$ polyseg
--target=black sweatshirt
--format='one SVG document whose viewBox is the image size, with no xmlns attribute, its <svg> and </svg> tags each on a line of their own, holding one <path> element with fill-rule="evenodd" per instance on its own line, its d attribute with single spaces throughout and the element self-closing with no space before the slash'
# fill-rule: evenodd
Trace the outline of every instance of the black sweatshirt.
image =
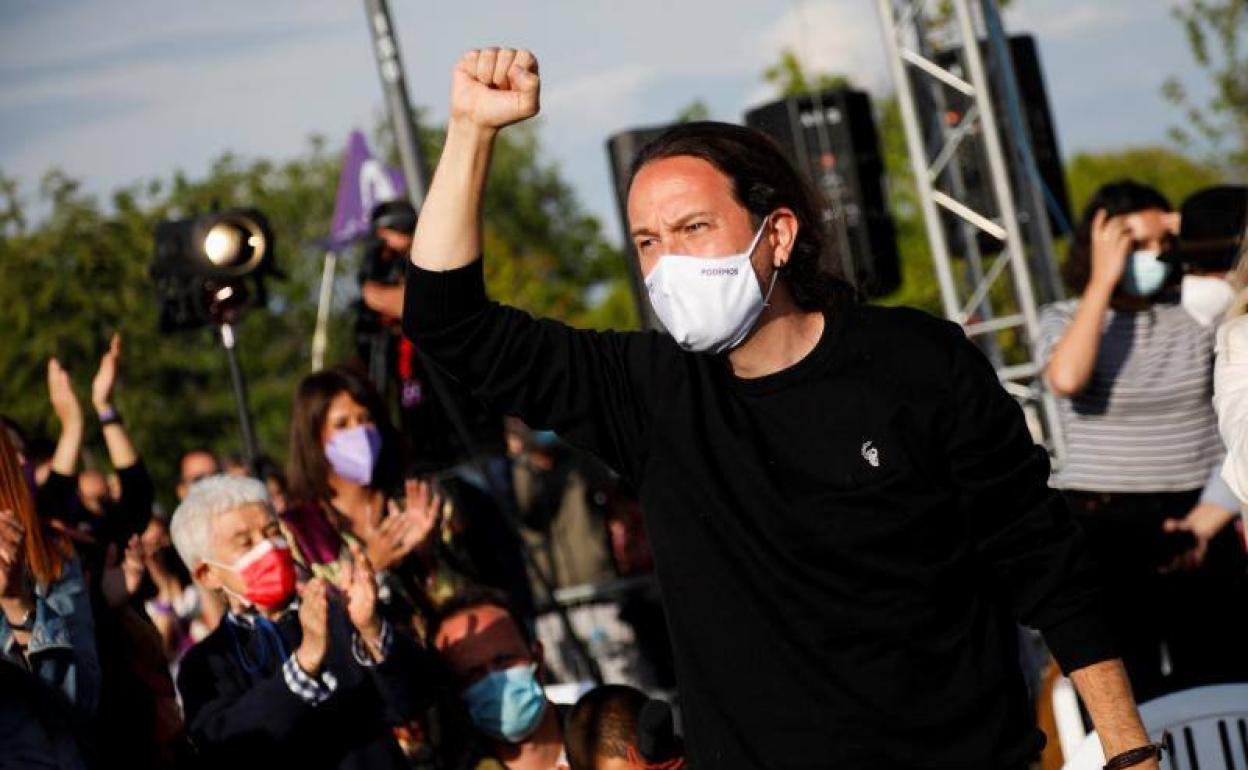
<svg viewBox="0 0 1248 770">
<path fill-rule="evenodd" d="M 1048 483 L 1049 459 L 1029 436 L 1020 408 L 1002 389 L 991 366 L 955 325 L 912 310 L 850 305 L 828 314 L 821 340 L 802 361 L 778 373 L 746 381 L 733 376 L 724 357 L 684 352 L 663 334 L 580 331 L 487 301 L 480 262 L 442 274 L 409 268 L 404 323 L 407 334 L 460 381 L 498 408 L 597 453 L 639 488 L 671 632 L 691 761 L 698 768 L 1000 768 L 1023 764 L 1041 748 L 1018 663 L 1016 620 L 1039 629 L 1067 672 L 1115 656 L 1099 615 L 1099 593 L 1067 509 Z"/>
</svg>

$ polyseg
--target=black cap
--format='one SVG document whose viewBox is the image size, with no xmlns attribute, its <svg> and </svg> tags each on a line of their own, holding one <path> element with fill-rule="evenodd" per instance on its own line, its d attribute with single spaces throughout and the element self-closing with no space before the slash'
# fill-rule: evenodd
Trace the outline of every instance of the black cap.
<svg viewBox="0 0 1248 770">
<path fill-rule="evenodd" d="M 373 231 L 384 228 L 408 234 L 414 233 L 417 220 L 417 213 L 414 207 L 406 200 L 394 200 L 381 203 L 375 206 L 371 213 L 370 220 Z"/>
<path fill-rule="evenodd" d="M 1162 261 L 1174 264 L 1188 264 L 1202 269 L 1217 271 L 1230 270 L 1238 259 L 1248 227 L 1248 186 L 1234 185 L 1220 185 L 1203 189 L 1189 196 L 1182 205 L 1180 231 L 1177 245 L 1161 256 Z"/>
</svg>

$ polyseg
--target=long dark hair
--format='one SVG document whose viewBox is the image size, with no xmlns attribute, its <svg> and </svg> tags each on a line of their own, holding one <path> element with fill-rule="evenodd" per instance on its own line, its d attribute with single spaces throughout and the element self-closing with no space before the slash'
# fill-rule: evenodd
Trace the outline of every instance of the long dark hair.
<svg viewBox="0 0 1248 770">
<path fill-rule="evenodd" d="M 1104 209 L 1108 218 L 1153 209 L 1172 211 L 1171 203 L 1162 193 L 1150 186 L 1127 179 L 1106 183 L 1098 188 L 1086 206 L 1069 247 L 1067 259 L 1062 268 L 1062 276 L 1067 286 L 1073 293 L 1080 294 L 1085 290 L 1091 275 L 1091 254 L 1092 224 L 1098 210 Z"/>
<path fill-rule="evenodd" d="M 734 197 L 749 213 L 755 227 L 760 226 L 763 218 L 778 208 L 787 207 L 793 211 L 799 221 L 799 231 L 790 259 L 781 272 L 798 307 L 808 311 L 820 311 L 857 298 L 857 292 L 844 276 L 828 271 L 822 259 L 829 248 L 829 237 L 820 215 L 823 204 L 818 194 L 792 164 L 779 145 L 760 131 L 736 125 L 700 120 L 675 126 L 642 148 L 630 170 L 630 187 L 640 169 L 651 161 L 678 156 L 696 157 L 709 163 L 731 180 Z"/>
<path fill-rule="evenodd" d="M 368 410 L 382 437 L 382 448 L 370 486 L 389 492 L 402 480 L 403 448 L 401 438 L 393 426 L 382 397 L 365 376 L 346 366 L 339 366 L 315 372 L 304 377 L 299 384 L 294 401 L 290 430 L 289 465 L 288 479 L 291 501 L 318 501 L 332 499 L 333 491 L 329 484 L 329 465 L 325 455 L 322 435 L 330 404 L 337 395 L 345 392 Z"/>
</svg>

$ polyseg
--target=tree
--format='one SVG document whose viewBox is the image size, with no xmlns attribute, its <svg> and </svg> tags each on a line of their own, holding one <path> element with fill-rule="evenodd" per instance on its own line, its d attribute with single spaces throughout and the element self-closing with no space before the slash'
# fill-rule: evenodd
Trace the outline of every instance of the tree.
<svg viewBox="0 0 1248 770">
<path fill-rule="evenodd" d="M 820 73 L 808 74 L 796 53 L 790 48 L 786 48 L 781 51 L 778 61 L 764 70 L 762 77 L 764 81 L 775 87 L 780 97 L 800 95 L 851 86 L 849 78 L 841 74 L 829 73 Z"/>
<path fill-rule="evenodd" d="M 39 435 L 53 431 L 43 372 L 49 356 L 60 357 L 83 395 L 110 333 L 121 330 L 128 350 L 117 401 L 165 499 L 174 486 L 179 455 L 194 446 L 235 453 L 239 444 L 234 404 L 223 353 L 208 329 L 165 336 L 157 332 L 157 303 L 148 273 L 154 225 L 160 220 L 237 205 L 253 205 L 266 213 L 274 227 L 283 280 L 271 281 L 268 307 L 252 309 L 238 325 L 241 362 L 247 377 L 261 450 L 280 460 L 285 454 L 292 393 L 298 377 L 307 371 L 321 265 L 318 241 L 328 232 L 341 157 L 315 138 L 299 157 L 280 163 L 222 155 L 201 180 L 182 174 L 116 190 L 105 204 L 83 193 L 78 182 L 57 171 L 48 172 L 37 194 L 48 216 L 33 226 L 17 183 L 0 175 L 0 366 L 6 374 L 0 385 L 0 410 Z M 625 277 L 623 258 L 602 235 L 597 221 L 585 213 L 555 166 L 542 160 L 535 131 L 513 129 L 500 136 L 486 206 L 489 287 L 494 296 L 534 312 L 593 327 L 635 325 Z M 330 361 L 352 356 L 351 323 L 340 304 L 331 325 Z M 427 132 L 433 158 L 442 139 L 440 132 Z M 353 276 L 353 259 L 349 254 L 341 272 Z"/>
<path fill-rule="evenodd" d="M 704 121 L 710 119 L 710 109 L 704 100 L 698 98 L 690 102 L 677 112 L 674 123 L 683 123 L 699 121 Z"/>
<path fill-rule="evenodd" d="M 1171 11 L 1184 29 L 1193 55 L 1198 65 L 1212 81 L 1215 92 L 1206 104 L 1195 104 L 1186 87 L 1175 77 L 1168 78 L 1163 87 L 1163 95 L 1183 111 L 1188 125 L 1172 127 L 1171 135 L 1181 146 L 1192 149 L 1200 138 L 1207 142 L 1212 162 L 1229 167 L 1240 178 L 1248 174 L 1248 52 L 1245 48 L 1245 36 L 1248 32 L 1248 5 L 1242 0 L 1193 0 L 1186 6 L 1177 6 Z"/>
<path fill-rule="evenodd" d="M 1128 178 L 1154 187 L 1161 191 L 1177 208 L 1186 197 L 1197 190 L 1223 181 L 1217 169 L 1208 164 L 1163 147 L 1140 147 L 1120 151 L 1096 153 L 1079 153 L 1068 160 L 1065 169 L 1074 215 L 1078 217 L 1097 188 L 1106 183 Z"/>
</svg>

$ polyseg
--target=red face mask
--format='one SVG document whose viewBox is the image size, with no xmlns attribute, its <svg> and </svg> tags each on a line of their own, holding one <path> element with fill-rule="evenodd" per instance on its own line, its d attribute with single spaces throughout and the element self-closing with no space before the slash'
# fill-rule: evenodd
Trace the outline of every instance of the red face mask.
<svg viewBox="0 0 1248 770">
<path fill-rule="evenodd" d="M 243 579 L 245 588 L 242 598 L 264 609 L 275 609 L 285 604 L 294 593 L 296 578 L 293 559 L 288 545 L 283 538 L 272 538 L 258 544 L 236 560 L 233 566 L 217 565 L 235 572 Z"/>
</svg>

